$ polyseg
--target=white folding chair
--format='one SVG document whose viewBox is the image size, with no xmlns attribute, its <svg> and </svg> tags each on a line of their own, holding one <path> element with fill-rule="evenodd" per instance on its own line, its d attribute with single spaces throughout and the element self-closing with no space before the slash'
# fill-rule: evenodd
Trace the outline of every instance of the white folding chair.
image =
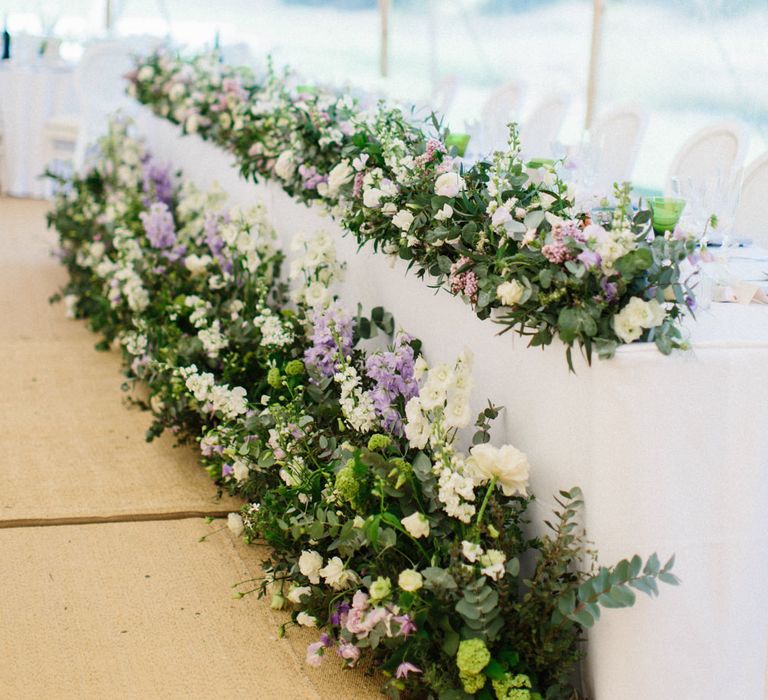
<svg viewBox="0 0 768 700">
<path fill-rule="evenodd" d="M 520 129 L 521 149 L 525 158 L 549 158 L 553 156 L 555 150 L 554 146 L 566 116 L 569 104 L 568 99 L 562 96 L 553 95 L 544 98 L 537 104 L 521 125 Z"/>
<path fill-rule="evenodd" d="M 481 150 L 486 151 L 496 149 L 504 149 L 508 139 L 508 123 L 517 120 L 519 110 L 523 95 L 523 89 L 521 85 L 515 82 L 510 82 L 500 87 L 491 94 L 483 105 L 481 114 L 482 146 Z"/>
<path fill-rule="evenodd" d="M 431 101 L 432 107 L 437 114 L 445 116 L 453 103 L 458 87 L 459 81 L 458 76 L 454 74 L 450 74 L 443 77 L 434 87 L 431 97 Z"/>
<path fill-rule="evenodd" d="M 625 105 L 616 108 L 600 117 L 590 128 L 587 135 L 587 144 L 582 150 L 580 167 L 587 173 L 588 184 L 584 185 L 591 190 L 591 194 L 607 195 L 612 192 L 614 183 L 630 181 L 640 145 L 648 125 L 648 116 L 646 111 L 633 105 Z"/>
<path fill-rule="evenodd" d="M 723 121 L 711 125 L 694 134 L 678 150 L 669 169 L 666 184 L 667 192 L 673 192 L 673 182 L 675 178 L 681 185 L 685 183 L 693 187 L 701 186 L 706 180 L 714 176 L 726 178 L 735 174 L 743 165 L 748 144 L 748 132 L 742 123 L 735 121 Z"/>
<path fill-rule="evenodd" d="M 768 248 L 768 227 L 763 210 L 768 199 L 768 152 L 756 159 L 745 169 L 742 183 L 742 187 L 734 227 L 734 233 L 738 236 L 751 239 L 756 245 Z"/>
</svg>

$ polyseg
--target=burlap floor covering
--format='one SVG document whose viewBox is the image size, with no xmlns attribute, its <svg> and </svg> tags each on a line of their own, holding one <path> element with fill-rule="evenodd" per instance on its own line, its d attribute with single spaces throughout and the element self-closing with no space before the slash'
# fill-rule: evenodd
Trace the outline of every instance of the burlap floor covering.
<svg viewBox="0 0 768 700">
<path fill-rule="evenodd" d="M 252 595 L 234 600 L 232 585 L 260 575 L 261 550 L 234 539 L 220 520 L 210 524 L 186 514 L 221 513 L 238 508 L 236 499 L 219 498 L 191 448 L 174 448 L 170 437 L 147 445 L 142 438 L 150 420 L 146 414 L 123 406 L 117 354 L 94 352 L 95 338 L 82 323 L 65 320 L 62 306 L 49 307 L 47 300 L 65 276 L 48 254 L 54 236 L 44 229 L 45 204 L 0 198 L 0 498 L 0 699 L 17 700 L 144 698 L 218 698 L 363 700 L 378 697 L 379 684 L 359 672 L 342 670 L 334 657 L 315 670 L 304 664 L 306 644 L 317 639 L 316 631 L 291 628 L 286 639 L 277 640 L 277 626 L 288 618 Z"/>
</svg>

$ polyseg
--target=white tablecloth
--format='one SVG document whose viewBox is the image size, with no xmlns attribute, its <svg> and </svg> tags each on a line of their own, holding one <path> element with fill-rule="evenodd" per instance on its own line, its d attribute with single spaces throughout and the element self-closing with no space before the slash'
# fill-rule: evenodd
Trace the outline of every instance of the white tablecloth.
<svg viewBox="0 0 768 700">
<path fill-rule="evenodd" d="M 0 131 L 2 135 L 2 157 L 0 161 L 0 187 L 3 193 L 15 196 L 44 197 L 47 191 L 46 182 L 38 177 L 45 169 L 47 156 L 44 135 L 44 124 L 53 114 L 71 114 L 77 111 L 72 68 L 52 65 L 16 66 L 7 63 L 0 68 Z"/>
<path fill-rule="evenodd" d="M 289 199 L 276 185 L 243 183 L 227 155 L 196 138 L 181 137 L 174 126 L 143 113 L 140 126 L 155 154 L 179 167 L 201 187 L 218 180 L 237 204 L 265 201 L 283 243 L 298 231 L 323 227 L 339 234 L 339 251 L 350 263 L 341 296 L 349 304 L 382 305 L 393 313 L 398 324 L 423 339 L 429 360 L 450 360 L 466 345 L 476 353 L 474 407 L 479 410 L 487 397 L 506 407 L 496 434 L 528 452 L 540 515 L 553 506 L 552 494 L 579 484 L 586 495 L 586 527 L 605 564 L 636 553 L 645 557 L 657 550 L 663 561 L 674 552 L 677 556 L 676 573 L 683 579 L 680 588 L 663 586 L 658 601 L 641 596 L 631 610 L 606 610 L 589 637 L 589 658 L 584 674 L 591 697 L 600 700 L 765 700 L 768 651 L 768 616 L 764 593 L 768 579 L 768 306 L 714 304 L 686 327 L 694 349 L 666 357 L 646 343 L 622 347 L 613 361 L 596 361 L 591 368 L 579 360 L 576 374 L 568 373 L 563 347 L 556 344 L 543 350 L 527 348 L 524 339 L 509 334 L 499 337 L 494 323 L 478 320 L 459 301 L 442 292 L 436 294 L 398 262 L 392 267 L 387 259 L 364 248 L 358 255 L 352 237 L 343 238 L 334 221 Z"/>
</svg>

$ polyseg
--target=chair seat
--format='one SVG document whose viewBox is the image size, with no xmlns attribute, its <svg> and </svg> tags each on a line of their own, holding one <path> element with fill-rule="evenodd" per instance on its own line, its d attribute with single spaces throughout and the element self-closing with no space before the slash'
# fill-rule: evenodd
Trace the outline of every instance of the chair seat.
<svg viewBox="0 0 768 700">
<path fill-rule="evenodd" d="M 81 122 L 80 118 L 76 115 L 55 115 L 46 121 L 44 128 L 47 138 L 57 141 L 76 141 Z"/>
</svg>

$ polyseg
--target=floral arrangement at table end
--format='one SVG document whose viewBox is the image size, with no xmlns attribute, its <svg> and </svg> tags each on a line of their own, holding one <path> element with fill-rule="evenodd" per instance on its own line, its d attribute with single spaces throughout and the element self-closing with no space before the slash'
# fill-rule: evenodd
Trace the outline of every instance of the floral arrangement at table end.
<svg viewBox="0 0 768 700">
<path fill-rule="evenodd" d="M 252 502 L 228 519 L 233 532 L 267 540 L 273 551 L 256 591 L 271 594 L 274 607 L 290 606 L 295 624 L 327 629 L 307 652 L 313 666 L 333 650 L 351 666 L 365 653 L 388 678 L 385 690 L 393 697 L 556 699 L 577 697 L 572 681 L 573 668 L 582 655 L 582 633 L 600 617 L 600 608 L 632 606 L 636 591 L 657 595 L 657 581 L 676 585 L 672 559 L 662 567 L 655 554 L 644 563 L 638 555 L 609 568 L 596 566 L 577 521 L 582 498 L 578 489 L 562 492 L 550 533 L 529 537 L 526 511 L 533 498 L 528 492 L 529 465 L 526 456 L 511 446 L 493 447 L 489 430 L 500 409 L 490 404 L 477 417 L 468 454 L 458 449 L 460 433 L 470 427 L 471 356 L 465 352 L 452 364 L 427 364 L 417 340 L 395 328 L 394 319 L 382 309 L 356 318 L 333 300 L 330 289 L 343 272 L 327 233 L 302 234 L 293 241 L 292 290 L 278 276 L 282 257 L 262 208 L 227 210 L 221 190 L 201 193 L 187 183 L 177 190 L 168 168 L 160 168 L 119 122 L 113 123 L 86 175 L 64 181 L 48 220 L 60 235 L 59 256 L 71 275 L 61 294 L 70 315 L 86 318 L 107 344 L 120 343 L 128 381 L 146 384 L 154 420 L 148 440 L 169 428 L 180 441 L 199 443 L 203 464 L 220 486 Z M 390 339 L 385 348 L 365 349 L 377 331 Z"/>
<path fill-rule="evenodd" d="M 678 324 L 685 312 L 696 307 L 690 279 L 680 264 L 695 253 L 695 238 L 679 230 L 656 237 L 651 227 L 648 209 L 633 213 L 627 184 L 617 187 L 615 216 L 608 226 L 591 223 L 588 212 L 579 211 L 551 161 L 523 161 L 515 126 L 511 128 L 509 148 L 468 167 L 445 146 L 445 133 L 434 116 L 424 128 L 413 123 L 400 108 L 379 103 L 378 108 L 361 109 L 352 97 L 322 88 L 306 91 L 288 71 L 279 74 L 271 68 L 258 81 L 250 71 L 223 65 L 216 54 L 185 58 L 161 51 L 139 59 L 129 76 L 129 93 L 163 117 L 235 154 L 244 177 L 272 179 L 300 201 L 326 207 L 361 244 L 371 243 L 377 251 L 405 259 L 421 278 L 429 274 L 434 284 L 467 301 L 480 318 L 494 317 L 495 321 L 529 338 L 531 346 L 546 346 L 556 338 L 564 343 L 572 370 L 572 346 L 580 346 L 590 363 L 593 353 L 610 358 L 619 345 L 641 340 L 654 342 L 663 354 L 688 347 Z"/>
</svg>

